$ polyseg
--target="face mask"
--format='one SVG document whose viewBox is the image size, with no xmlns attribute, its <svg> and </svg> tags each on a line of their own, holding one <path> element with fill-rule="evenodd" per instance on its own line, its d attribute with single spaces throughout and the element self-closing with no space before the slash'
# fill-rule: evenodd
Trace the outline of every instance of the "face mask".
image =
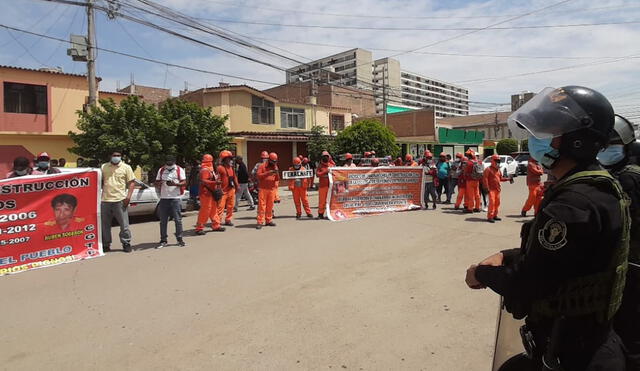
<svg viewBox="0 0 640 371">
<path fill-rule="evenodd" d="M 49 162 L 47 161 L 40 161 L 37 163 L 37 167 L 41 169 L 47 169 L 49 166 Z"/>
<path fill-rule="evenodd" d="M 329 161 L 328 157 L 323 157 L 322 160 L 323 163 L 327 163 Z"/>
<path fill-rule="evenodd" d="M 551 146 L 552 138 L 543 139 L 539 139 L 535 137 L 530 135 L 528 140 L 528 144 L 530 155 L 543 166 L 548 169 L 550 169 L 559 157 L 559 151 Z"/>
<path fill-rule="evenodd" d="M 293 165 L 294 169 L 298 170 L 299 168 L 300 170 L 301 165 L 294 165 L 294 167 Z"/>
<path fill-rule="evenodd" d="M 171 170 L 175 169 L 175 163 L 171 162 L 167 162 L 165 165 L 165 167 L 167 170 Z"/>
<path fill-rule="evenodd" d="M 111 162 L 114 164 L 119 164 L 121 161 L 121 157 L 119 156 L 114 156 L 111 158 Z"/>
<path fill-rule="evenodd" d="M 268 160 L 270 165 L 273 166 L 275 166 L 276 162 L 274 161 Z"/>
<path fill-rule="evenodd" d="M 21 176 L 23 176 L 27 174 L 28 172 L 27 168 L 22 170 L 14 170 L 15 174 Z"/>
<path fill-rule="evenodd" d="M 598 161 L 604 166 L 610 166 L 616 164 L 621 161 L 625 158 L 624 149 L 624 145 L 611 145 L 599 152 L 597 156 Z"/>
</svg>

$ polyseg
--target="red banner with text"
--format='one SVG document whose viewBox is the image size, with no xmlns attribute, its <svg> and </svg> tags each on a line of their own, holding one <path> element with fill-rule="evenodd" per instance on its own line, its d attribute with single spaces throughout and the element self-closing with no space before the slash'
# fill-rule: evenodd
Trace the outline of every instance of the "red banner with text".
<svg viewBox="0 0 640 371">
<path fill-rule="evenodd" d="M 362 167 L 356 168 L 336 167 L 330 169 L 330 190 L 327 202 L 328 215 L 331 220 L 336 221 L 351 219 L 363 216 L 392 212 L 419 209 L 423 206 L 423 167 Z"/>
<path fill-rule="evenodd" d="M 96 170 L 80 170 L 61 174 L 29 176 L 0 180 L 0 275 L 22 272 L 27 270 L 55 265 L 103 255 L 100 237 L 99 208 L 100 173 Z"/>
</svg>

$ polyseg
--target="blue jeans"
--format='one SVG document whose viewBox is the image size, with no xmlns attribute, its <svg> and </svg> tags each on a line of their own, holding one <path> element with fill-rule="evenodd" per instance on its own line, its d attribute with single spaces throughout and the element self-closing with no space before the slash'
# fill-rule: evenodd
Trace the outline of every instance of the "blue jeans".
<svg viewBox="0 0 640 371">
<path fill-rule="evenodd" d="M 161 242 L 167 242 L 167 230 L 169 217 L 173 217 L 176 231 L 175 234 L 178 241 L 182 240 L 183 226 L 182 228 L 181 199 L 160 199 L 158 206 L 158 212 L 160 220 L 160 226 Z"/>
</svg>

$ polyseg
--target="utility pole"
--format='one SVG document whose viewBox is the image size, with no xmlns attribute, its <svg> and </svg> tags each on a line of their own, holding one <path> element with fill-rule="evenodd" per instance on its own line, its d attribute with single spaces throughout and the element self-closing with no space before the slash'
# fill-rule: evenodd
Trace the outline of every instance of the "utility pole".
<svg viewBox="0 0 640 371">
<path fill-rule="evenodd" d="M 386 78 L 386 65 L 383 65 L 383 72 L 382 70 L 383 78 L 383 88 L 382 86 L 383 94 L 383 108 L 384 122 L 385 128 L 387 125 L 387 98 L 386 85 L 387 87 Z"/>
<path fill-rule="evenodd" d="M 89 106 L 95 105 L 97 101 L 97 90 L 95 64 L 96 59 L 95 38 L 95 30 L 94 7 L 93 9 L 94 0 L 87 0 L 87 23 L 88 27 L 87 36 L 87 47 L 88 51 L 87 68 L 89 95 L 89 100 L 88 102 Z"/>
</svg>

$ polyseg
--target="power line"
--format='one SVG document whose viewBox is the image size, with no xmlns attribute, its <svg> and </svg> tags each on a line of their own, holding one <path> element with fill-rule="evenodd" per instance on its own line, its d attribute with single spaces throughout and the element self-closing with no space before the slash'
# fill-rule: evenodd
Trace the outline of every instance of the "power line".
<svg viewBox="0 0 640 371">
<path fill-rule="evenodd" d="M 256 82 L 271 85 L 280 85 L 280 83 L 248 78 L 217 72 L 202 69 L 198 68 L 180 65 L 174 63 L 166 62 L 154 59 L 117 51 L 105 48 L 96 48 L 105 52 L 123 56 L 152 63 L 160 64 L 166 66 L 172 67 L 208 74 L 227 77 L 242 80 Z M 41 37 L 52 40 L 67 42 L 67 40 L 51 36 L 41 34 L 1 24 L 0 27 L 10 30 Z"/>
<path fill-rule="evenodd" d="M 547 73 L 580 68 L 603 64 L 615 63 L 618 62 L 631 59 L 640 58 L 640 54 L 634 54 L 623 57 L 621 57 L 615 60 L 607 61 L 594 62 L 568 66 L 558 68 L 550 69 L 539 71 L 529 72 L 505 76 L 488 78 L 459 81 L 455 83 L 462 83 L 467 84 L 481 82 L 489 82 L 493 81 L 525 76 Z"/>
<path fill-rule="evenodd" d="M 530 59 L 563 59 L 572 60 L 595 59 L 613 59 L 619 57 L 612 57 L 608 56 L 604 57 L 574 56 L 575 57 L 567 56 L 533 56 L 511 55 L 474 54 L 449 53 L 441 52 L 412 52 L 412 54 L 447 56 L 472 57 L 475 58 L 479 57 L 498 58 Z M 257 40 L 269 40 L 277 42 L 297 44 L 305 45 L 330 47 L 337 48 L 353 49 L 353 46 L 321 43 L 290 40 L 286 40 L 267 38 L 253 37 Z M 361 47 L 364 49 L 376 51 L 398 52 L 402 52 L 404 50 L 383 48 Z M 242 35 L 246 37 L 248 35 Z"/>
<path fill-rule="evenodd" d="M 492 18 L 498 18 L 516 16 L 512 14 L 461 16 L 449 15 L 437 16 L 396 16 L 382 15 L 360 14 L 351 14 L 326 12 L 310 11 L 291 9 L 280 9 L 238 4 L 212 0 L 207 0 L 208 3 L 215 3 L 232 7 L 241 8 L 245 8 L 284 13 L 294 13 L 336 17 L 359 18 L 390 19 L 469 19 Z M 595 11 L 625 8 L 636 8 L 638 7 L 615 6 L 609 6 L 611 7 L 590 8 L 574 9 L 573 12 Z"/>
<path fill-rule="evenodd" d="M 362 26 L 332 25 L 304 24 L 292 24 L 250 21 L 244 21 L 228 19 L 206 18 L 197 18 L 197 19 L 215 22 L 256 25 L 280 27 L 297 28 L 326 29 L 351 30 L 384 31 L 470 31 L 493 30 L 512 30 L 535 29 L 560 28 L 566 28 L 589 27 L 618 25 L 633 24 L 639 24 L 640 20 L 628 21 L 620 21 L 589 23 L 566 24 L 548 25 L 538 25 L 502 27 L 448 27 L 439 27 L 435 28 L 431 27 L 396 27 L 378 26 L 374 27 Z"/>
</svg>

